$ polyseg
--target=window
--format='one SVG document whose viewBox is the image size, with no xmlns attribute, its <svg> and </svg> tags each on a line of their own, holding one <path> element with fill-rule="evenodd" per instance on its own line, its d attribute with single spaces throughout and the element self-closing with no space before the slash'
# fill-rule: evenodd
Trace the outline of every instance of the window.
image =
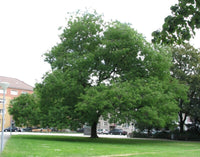
<svg viewBox="0 0 200 157">
<path fill-rule="evenodd" d="M 24 91 L 22 91 L 22 94 L 28 94 L 28 92 Z"/>
<path fill-rule="evenodd" d="M 3 94 L 3 89 L 0 89 L 0 94 Z M 6 95 L 7 91 L 7 89 L 5 92 Z"/>
<path fill-rule="evenodd" d="M 127 128 L 129 128 L 129 124 L 127 123 L 126 123 L 122 125 L 122 127 Z"/>
<path fill-rule="evenodd" d="M 18 95 L 18 91 L 15 90 L 11 90 L 11 95 Z"/>
<path fill-rule="evenodd" d="M 3 98 L 0 98 L 0 104 L 3 104 Z M 5 103 L 6 105 L 6 100 Z"/>
<path fill-rule="evenodd" d="M 3 109 L 0 109 L 0 113 L 2 116 L 3 110 Z M 4 115 L 6 113 L 4 110 Z"/>
<path fill-rule="evenodd" d="M 104 126 L 107 126 L 108 124 L 108 122 L 106 121 L 104 121 Z"/>
</svg>

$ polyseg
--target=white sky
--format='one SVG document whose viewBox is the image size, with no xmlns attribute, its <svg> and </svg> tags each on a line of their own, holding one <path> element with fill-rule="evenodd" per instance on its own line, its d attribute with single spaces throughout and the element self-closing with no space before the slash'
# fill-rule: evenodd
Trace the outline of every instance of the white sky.
<svg viewBox="0 0 200 157">
<path fill-rule="evenodd" d="M 58 31 L 59 26 L 65 26 L 66 22 L 67 12 L 76 12 L 78 9 L 83 10 L 86 8 L 96 9 L 99 14 L 103 14 L 106 19 L 118 20 L 124 22 L 131 23 L 133 28 L 144 35 L 148 41 L 150 41 L 152 32 L 160 28 L 164 22 L 164 18 L 170 14 L 170 6 L 176 3 L 178 0 L 0 0 L 0 76 L 14 77 L 23 81 L 33 86 L 38 80 L 40 83 L 42 75 L 46 72 L 50 70 L 49 64 L 45 63 L 42 55 L 52 48 L 59 41 L 58 35 L 62 32 Z M 200 32 L 195 39 L 193 44 L 197 45 L 197 37 L 200 38 Z"/>
</svg>

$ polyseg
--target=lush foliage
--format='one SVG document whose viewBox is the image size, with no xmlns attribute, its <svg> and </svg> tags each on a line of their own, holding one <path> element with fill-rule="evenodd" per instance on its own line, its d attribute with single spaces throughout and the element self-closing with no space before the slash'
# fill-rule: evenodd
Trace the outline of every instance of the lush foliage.
<svg viewBox="0 0 200 157">
<path fill-rule="evenodd" d="M 198 0 L 178 0 L 178 4 L 176 4 L 171 7 L 172 15 L 167 16 L 161 30 L 154 31 L 152 34 L 154 38 L 152 41 L 156 43 L 171 44 L 175 43 L 180 44 L 184 42 L 185 41 L 189 41 L 191 37 L 193 37 L 195 33 L 195 30 L 200 28 L 200 1 Z"/>
<path fill-rule="evenodd" d="M 167 16 L 161 30 L 154 31 L 152 34 L 153 38 L 152 42 L 162 44 L 169 45 L 173 45 L 172 50 L 173 65 L 171 69 L 172 75 L 174 78 L 178 79 L 181 83 L 189 86 L 188 97 L 189 101 L 187 102 L 180 99 L 177 101 L 179 105 L 180 109 L 179 114 L 179 121 L 180 131 L 183 132 L 184 123 L 187 117 L 190 116 L 197 128 L 199 121 L 199 108 L 200 110 L 199 101 L 199 51 L 190 45 L 186 44 L 195 34 L 196 29 L 200 28 L 200 0 L 178 0 L 178 3 L 171 7 L 172 15 Z"/>
<path fill-rule="evenodd" d="M 77 106 L 77 110 L 81 111 L 80 117 L 85 120 L 85 117 L 88 122 L 93 122 L 96 116 L 97 119 L 101 116 L 103 116 L 105 120 L 109 118 L 110 122 L 119 123 L 121 124 L 126 123 L 133 121 L 133 117 L 136 122 L 136 126 L 142 129 L 162 128 L 171 125 L 176 119 L 179 109 L 176 103 L 176 99 L 180 98 L 185 99 L 184 93 L 188 92 L 186 87 L 179 84 L 175 81 L 171 81 L 165 80 L 166 81 L 161 81 L 156 78 L 149 78 L 147 79 L 138 79 L 134 81 L 127 82 L 121 82 L 113 84 L 110 86 L 102 85 L 91 88 L 86 90 L 85 94 L 81 94 L 81 100 Z"/>
<path fill-rule="evenodd" d="M 80 93 L 84 93 L 83 89 L 87 87 L 91 86 L 90 80 L 91 78 L 90 76 L 93 72 L 98 63 L 96 56 L 97 50 L 100 46 L 101 42 L 103 27 L 103 21 L 101 16 L 96 13 L 92 14 L 86 12 L 82 14 L 78 12 L 69 18 L 67 25 L 60 37 L 61 42 L 57 45 L 48 53 L 46 53 L 46 61 L 51 65 L 53 72 L 46 75 L 42 84 L 38 84 L 36 88 L 41 98 L 41 110 L 46 116 L 44 119 L 44 124 L 48 122 L 49 126 L 61 127 L 72 126 L 78 124 L 80 119 L 75 112 L 75 106 L 79 100 Z M 51 99 L 48 99 L 50 95 Z"/>
<path fill-rule="evenodd" d="M 188 94 L 188 100 L 190 101 L 178 100 L 180 109 L 179 114 L 179 120 L 181 132 L 183 132 L 183 127 L 187 116 L 190 116 L 197 125 L 200 121 L 200 116 L 199 112 L 200 108 L 199 97 L 200 93 L 199 92 L 200 86 L 199 82 L 200 82 L 200 55 L 200 51 L 192 46 L 188 44 L 186 44 L 179 46 L 175 46 L 172 48 L 173 66 L 171 67 L 172 75 L 173 77 L 177 79 L 183 84 L 185 84 L 189 86 Z"/>
<path fill-rule="evenodd" d="M 38 101 L 37 97 L 33 94 L 23 94 L 18 97 L 15 98 L 10 101 L 9 109 L 9 113 L 14 116 L 13 117 L 16 126 L 31 126 L 38 125 L 39 123 L 40 115 L 40 111 L 38 103 Z"/>
<path fill-rule="evenodd" d="M 168 157 L 168 156 L 173 157 L 189 157 L 187 156 L 195 157 L 199 156 L 199 151 L 200 143 L 194 142 L 186 142 L 168 141 L 164 141 L 127 139 L 118 139 L 104 138 L 94 139 L 82 137 L 53 136 L 40 136 L 32 135 L 34 136 L 22 135 L 12 136 L 7 143 L 1 156 L 2 157 L 26 157 L 30 156 L 45 157 L 64 156 L 62 157 L 89 157 L 94 156 L 98 157 L 103 156 L 135 156 Z"/>
<path fill-rule="evenodd" d="M 71 127 L 73 128 L 79 124 L 79 119 L 75 114 L 74 109 L 75 111 L 75 107 L 74 105 L 78 102 L 78 98 L 83 91 L 83 87 L 80 84 L 75 78 L 69 74 L 71 73 L 64 73 L 60 70 L 56 70 L 46 76 L 42 84 L 37 84 L 36 86 L 36 90 L 40 99 L 41 120 L 40 118 L 43 127 L 47 127 L 46 126 L 58 128 L 58 129 Z M 74 121 L 71 120 L 73 119 Z"/>
<path fill-rule="evenodd" d="M 74 126 L 80 123 L 89 123 L 92 127 L 92 137 L 97 137 L 96 132 L 96 128 L 98 120 L 101 115 L 105 118 L 109 118 L 111 121 L 120 123 L 133 121 L 133 119 L 137 120 L 137 124 L 143 123 L 145 127 L 163 127 L 175 120 L 175 113 L 177 113 L 177 105 L 174 100 L 180 98 L 185 99 L 185 88 L 170 77 L 171 56 L 168 48 L 154 45 L 147 42 L 144 37 L 128 25 L 119 22 L 105 23 L 100 15 L 94 13 L 85 12 L 81 14 L 79 12 L 72 15 L 68 21 L 67 25 L 60 36 L 61 42 L 51 49 L 46 55 L 46 61 L 52 66 L 52 73 L 46 74 L 42 83 L 36 85 L 36 89 L 40 97 L 40 108 L 43 115 L 43 125 L 58 127 Z"/>
</svg>

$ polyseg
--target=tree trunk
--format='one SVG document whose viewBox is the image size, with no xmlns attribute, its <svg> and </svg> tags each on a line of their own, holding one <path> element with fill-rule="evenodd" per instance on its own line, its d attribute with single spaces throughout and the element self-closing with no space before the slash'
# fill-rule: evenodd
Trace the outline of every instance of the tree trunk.
<svg viewBox="0 0 200 157">
<path fill-rule="evenodd" d="M 91 129 L 91 138 L 98 138 L 96 128 L 97 130 L 97 125 L 98 121 L 94 122 L 93 123 Z"/>
<path fill-rule="evenodd" d="M 184 131 L 184 126 L 187 115 L 182 113 L 180 110 L 179 115 L 179 121 L 180 133 L 183 133 Z"/>
<path fill-rule="evenodd" d="M 183 133 L 184 129 L 184 122 L 180 121 L 179 128 L 180 126 L 180 133 Z"/>
</svg>

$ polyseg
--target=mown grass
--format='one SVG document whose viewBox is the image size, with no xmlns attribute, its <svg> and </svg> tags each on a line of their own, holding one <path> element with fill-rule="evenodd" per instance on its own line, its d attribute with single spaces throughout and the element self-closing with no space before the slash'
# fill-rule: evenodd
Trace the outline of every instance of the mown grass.
<svg viewBox="0 0 200 157">
<path fill-rule="evenodd" d="M 119 139 L 103 138 L 93 139 L 86 137 L 79 137 L 57 136 L 51 136 L 29 135 L 13 135 L 7 142 L 1 157 L 117 157 L 121 156 L 138 157 L 136 156 L 145 157 L 200 157 L 200 143 L 198 142 L 171 141 L 143 140 L 135 139 Z"/>
</svg>

